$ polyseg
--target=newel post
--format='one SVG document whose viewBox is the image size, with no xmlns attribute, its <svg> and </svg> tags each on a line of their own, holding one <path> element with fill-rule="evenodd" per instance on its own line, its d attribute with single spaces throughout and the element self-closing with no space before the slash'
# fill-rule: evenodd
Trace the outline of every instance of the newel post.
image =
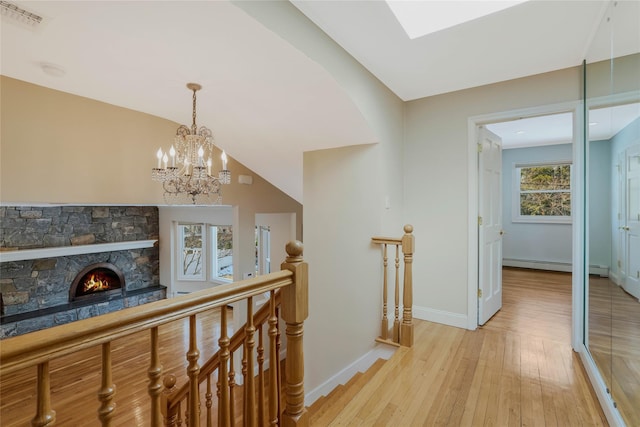
<svg viewBox="0 0 640 427">
<path fill-rule="evenodd" d="M 402 238 L 402 249 L 404 256 L 404 272 L 403 295 L 403 318 L 400 330 L 400 345 L 411 347 L 413 344 L 413 326 L 412 316 L 413 294 L 412 271 L 412 267 L 414 248 L 414 237 L 412 234 L 413 226 L 408 224 L 404 226 L 405 233 Z"/>
<path fill-rule="evenodd" d="M 287 343 L 285 372 L 286 376 L 285 407 L 281 420 L 281 425 L 285 427 L 291 426 L 302 427 L 309 427 L 309 418 L 304 403 L 304 366 L 303 343 L 303 324 L 308 315 L 308 264 L 304 262 L 302 257 L 303 249 L 302 243 L 298 241 L 291 241 L 286 246 L 287 258 L 281 265 L 281 270 L 291 270 L 294 274 L 294 281 L 293 285 L 282 288 L 281 295 L 282 317 L 286 324 L 286 331 Z"/>
</svg>

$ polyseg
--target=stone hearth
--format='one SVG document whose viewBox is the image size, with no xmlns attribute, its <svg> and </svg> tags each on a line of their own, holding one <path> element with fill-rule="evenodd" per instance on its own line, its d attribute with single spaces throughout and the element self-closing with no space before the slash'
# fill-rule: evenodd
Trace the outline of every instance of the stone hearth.
<svg viewBox="0 0 640 427">
<path fill-rule="evenodd" d="M 0 288 L 3 304 L 0 338 L 18 335 L 166 298 L 166 289 L 160 285 L 158 272 L 159 252 L 157 244 L 148 244 L 124 250 L 110 244 L 158 240 L 158 209 L 154 207 L 127 206 L 123 207 L 105 206 L 0 206 Z M 70 287 L 76 275 L 90 264 L 109 263 L 115 266 L 122 272 L 126 284 L 123 292 L 112 294 L 95 301 L 70 301 Z M 34 258 L 25 254 L 48 248 L 62 251 L 73 248 L 69 255 L 40 257 Z"/>
</svg>

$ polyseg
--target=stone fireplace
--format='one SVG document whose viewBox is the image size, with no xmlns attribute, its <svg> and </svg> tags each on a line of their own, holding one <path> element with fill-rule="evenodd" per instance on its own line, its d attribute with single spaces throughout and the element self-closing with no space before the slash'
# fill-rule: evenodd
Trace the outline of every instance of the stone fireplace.
<svg viewBox="0 0 640 427">
<path fill-rule="evenodd" d="M 106 262 L 101 262 L 87 266 L 77 274 L 70 287 L 69 294 L 69 301 L 72 303 L 78 301 L 98 300 L 99 301 L 109 299 L 110 296 L 125 296 L 125 281 L 123 273 L 113 264 Z"/>
<path fill-rule="evenodd" d="M 0 338 L 18 335 L 166 298 L 166 288 L 159 284 L 158 207 L 123 206 L 0 206 L 0 291 L 2 307 Z"/>
</svg>

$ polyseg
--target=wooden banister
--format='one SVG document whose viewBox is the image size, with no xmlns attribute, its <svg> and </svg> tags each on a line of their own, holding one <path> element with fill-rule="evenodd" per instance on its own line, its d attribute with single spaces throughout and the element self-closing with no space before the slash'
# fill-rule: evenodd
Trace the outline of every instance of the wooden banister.
<svg viewBox="0 0 640 427">
<path fill-rule="evenodd" d="M 207 411 L 207 426 L 217 421 L 220 426 L 236 425 L 235 416 L 242 416 L 243 425 L 273 425 L 308 426 L 308 418 L 304 404 L 304 365 L 302 347 L 302 325 L 308 314 L 307 291 L 307 265 L 302 258 L 302 243 L 296 242 L 287 244 L 287 257 L 281 271 L 165 300 L 158 301 L 4 340 L 0 349 L 0 377 L 24 368 L 38 367 L 37 402 L 33 425 L 46 426 L 55 424 L 55 412 L 51 406 L 49 370 L 49 361 L 86 348 L 101 346 L 102 373 L 100 384 L 96 384 L 98 417 L 104 427 L 111 425 L 116 411 L 116 384 L 112 383 L 111 361 L 113 340 L 144 330 L 149 330 L 150 342 L 147 391 L 150 400 L 147 424 L 154 426 L 200 426 L 201 411 Z M 158 326 L 180 319 L 188 319 L 189 325 L 186 375 L 189 381 L 182 387 L 176 387 L 176 377 L 168 374 L 161 382 L 162 372 Z M 199 352 L 196 329 L 196 315 L 212 309 L 220 309 L 222 330 L 218 342 L 220 348 L 217 354 L 199 367 Z M 227 304 L 247 299 L 251 307 L 253 297 L 269 293 L 271 299 L 254 313 L 248 309 L 247 326 L 229 338 L 227 334 Z M 248 368 L 245 377 L 246 413 L 236 413 L 234 406 L 235 371 L 232 353 L 243 345 Z M 287 326 L 287 394 L 284 407 L 280 415 L 279 352 L 278 307 Z M 217 368 L 218 416 L 210 416 L 213 404 L 212 378 Z M 269 373 L 263 376 L 265 345 L 263 331 L 268 335 L 269 353 Z M 258 390 L 253 386 L 254 356 L 258 364 Z M 266 380 L 269 380 L 268 405 L 264 398 Z M 206 385 L 202 406 L 200 394 L 204 381 Z M 256 346 L 254 335 L 257 328 L 259 335 Z M 261 394 L 256 400 L 255 392 Z M 96 408 L 89 408 L 94 414 Z"/>
<path fill-rule="evenodd" d="M 141 306 L 129 308 L 95 317 L 74 322 L 27 334 L 5 339 L 0 347 L 0 376 L 21 368 L 28 367 L 75 352 L 81 349 L 99 345 L 141 330 L 148 329 L 198 313 L 245 299 L 251 295 L 257 295 L 293 284 L 291 271 L 280 271 L 274 273 L 168 299 L 148 303 Z"/>
<path fill-rule="evenodd" d="M 405 233 L 401 238 L 372 236 L 372 244 L 382 245 L 383 261 L 382 313 L 381 332 L 378 341 L 394 345 L 413 346 L 413 331 L 412 310 L 413 298 L 412 267 L 414 246 L 413 226 L 406 224 L 404 228 Z M 391 339 L 389 339 L 388 311 L 388 246 L 395 246 L 395 271 L 394 294 L 394 320 L 392 330 Z M 404 256 L 404 268 L 403 283 L 401 284 L 399 279 L 400 265 L 400 248 Z M 400 318 L 400 290 L 401 286 L 403 298 L 402 305 L 403 309 L 402 322 Z"/>
</svg>

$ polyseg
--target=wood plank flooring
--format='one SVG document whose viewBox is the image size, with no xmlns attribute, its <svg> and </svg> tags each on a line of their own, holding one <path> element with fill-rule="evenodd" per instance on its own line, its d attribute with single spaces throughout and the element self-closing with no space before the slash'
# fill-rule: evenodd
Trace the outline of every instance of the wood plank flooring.
<svg viewBox="0 0 640 427">
<path fill-rule="evenodd" d="M 50 363 L 52 408 L 56 411 L 56 425 L 68 427 L 99 425 L 97 414 L 99 403 L 96 393 L 100 387 L 101 356 L 99 347 L 88 349 L 54 360 Z M 113 381 L 116 386 L 116 411 L 113 421 L 113 426 L 143 426 L 149 423 L 149 399 L 147 389 L 150 339 L 148 332 L 139 332 L 112 342 L 112 363 Z M 36 367 L 18 371 L 0 378 L 0 427 L 29 426 L 35 412 Z M 174 374 L 179 380 L 178 384 L 183 384 L 186 379 L 186 368 L 188 363 L 185 356 L 188 349 L 188 318 L 159 327 L 160 357 L 164 374 Z M 219 310 L 213 310 L 197 316 L 197 328 L 201 364 L 217 351 L 220 320 Z"/>
<path fill-rule="evenodd" d="M 330 419 L 330 411 L 312 419 L 312 425 L 388 426 L 603 426 L 607 424 L 578 357 L 570 347 L 571 302 L 571 274 L 528 270 L 505 269 L 503 278 L 504 290 L 503 308 L 483 327 L 475 332 L 423 321 L 416 321 L 415 343 L 412 349 L 401 348 L 352 399 L 335 402 L 344 407 L 339 414 Z"/>
<path fill-rule="evenodd" d="M 603 379 L 607 385 L 622 417 L 628 426 L 640 426 L 640 304 L 637 299 L 633 297 L 607 278 L 596 277 L 592 276 L 589 281 L 589 348 L 592 356 L 602 375 Z"/>
<path fill-rule="evenodd" d="M 418 426 L 422 425 L 465 426 L 491 425 L 500 426 L 598 426 L 607 425 L 580 363 L 569 344 L 571 308 L 570 274 L 505 269 L 504 274 L 504 308 L 480 330 L 470 331 L 422 321 L 416 321 L 415 346 L 411 349 L 401 348 L 370 377 L 365 376 L 361 391 L 355 395 L 347 390 L 337 394 L 344 398 L 337 407 L 321 409 L 319 416 L 312 417 L 312 425 Z M 98 425 L 96 414 L 99 404 L 95 395 L 99 385 L 99 353 L 91 348 L 52 362 L 52 401 L 60 426 L 81 426 Z M 117 415 L 113 423 L 117 426 L 142 426 L 148 424 L 147 367 L 149 337 L 145 332 L 114 341 L 113 375 L 116 386 Z M 28 426 L 35 410 L 35 369 L 18 372 L 0 379 L 0 426 Z M 164 371 L 185 377 L 186 322 L 175 322 L 160 328 Z M 209 318 L 199 317 L 198 331 L 205 343 L 201 347 L 202 361 L 217 349 L 216 312 Z"/>
</svg>

